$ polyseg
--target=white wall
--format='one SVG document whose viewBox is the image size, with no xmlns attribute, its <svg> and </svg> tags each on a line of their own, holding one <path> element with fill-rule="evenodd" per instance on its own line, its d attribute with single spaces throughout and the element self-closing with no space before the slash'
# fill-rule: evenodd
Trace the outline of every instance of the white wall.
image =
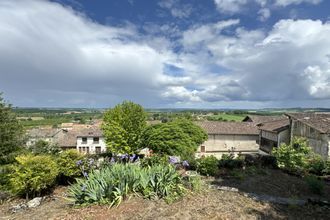
<svg viewBox="0 0 330 220">
<path fill-rule="evenodd" d="M 94 143 L 93 141 L 93 137 L 85 137 L 87 138 L 87 142 L 85 143 L 83 143 L 82 138 L 84 137 L 77 137 L 77 148 L 76 148 L 79 152 L 80 146 L 81 148 L 85 147 L 85 150 L 87 146 L 89 148 L 89 152 L 90 154 L 94 154 L 96 153 L 95 151 L 96 147 L 101 147 L 101 152 L 106 152 L 106 145 L 103 137 L 99 137 L 99 143 Z"/>
<path fill-rule="evenodd" d="M 260 135 L 209 135 L 208 140 L 203 143 L 198 149 L 196 155 L 196 157 L 215 155 L 217 158 L 221 158 L 222 154 L 228 154 L 232 149 L 235 154 L 241 153 L 249 153 L 258 152 L 259 146 L 256 141 L 258 140 L 259 136 Z M 205 153 L 201 152 L 201 146 L 205 146 Z"/>
</svg>

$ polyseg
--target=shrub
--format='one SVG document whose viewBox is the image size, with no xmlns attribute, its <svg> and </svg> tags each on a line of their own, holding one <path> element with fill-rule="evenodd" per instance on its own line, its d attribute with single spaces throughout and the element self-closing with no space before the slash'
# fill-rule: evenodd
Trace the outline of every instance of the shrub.
<svg viewBox="0 0 330 220">
<path fill-rule="evenodd" d="M 131 193 L 137 193 L 147 198 L 157 197 L 158 198 L 168 198 L 170 201 L 182 195 L 184 191 L 181 178 L 172 165 L 158 165 L 145 167 L 143 168 L 135 164 L 131 164 L 129 163 L 125 164 L 117 164 L 98 170 L 92 171 L 86 179 L 77 179 L 77 183 L 70 186 L 69 190 L 69 194 L 76 204 L 91 204 L 95 203 L 100 204 L 110 204 L 111 206 L 118 205 Z"/>
<path fill-rule="evenodd" d="M 323 157 L 320 156 L 315 154 L 308 158 L 306 166 L 307 171 L 314 174 L 318 175 L 322 175 L 328 171 L 326 171 L 327 167 L 327 161 L 321 158 Z"/>
<path fill-rule="evenodd" d="M 62 183 L 67 183 L 82 175 L 82 171 L 80 167 L 77 165 L 78 161 L 82 161 L 84 157 L 85 156 L 81 154 L 75 150 L 68 150 L 61 153 L 60 154 L 57 160 L 57 162 L 59 169 L 59 181 Z"/>
<path fill-rule="evenodd" d="M 197 159 L 197 170 L 201 175 L 214 176 L 216 173 L 218 169 L 218 161 L 216 157 L 212 156 L 208 156 L 203 158 Z"/>
<path fill-rule="evenodd" d="M 311 154 L 311 150 L 309 146 L 307 144 L 306 140 L 301 138 L 295 138 L 290 145 L 283 144 L 278 148 L 273 149 L 273 154 L 276 158 L 278 167 L 283 168 L 290 171 L 302 171 L 303 168 L 306 167 L 307 163 L 307 157 Z"/>
<path fill-rule="evenodd" d="M 318 179 L 316 176 L 310 175 L 305 178 L 305 180 L 309 188 L 313 193 L 321 195 L 323 193 L 324 187 L 324 182 Z"/>
<path fill-rule="evenodd" d="M 60 152 L 60 148 L 57 144 L 53 144 L 44 140 L 38 140 L 35 144 L 29 147 L 29 151 L 30 150 L 35 154 L 58 154 Z"/>
<path fill-rule="evenodd" d="M 35 156 L 30 154 L 16 157 L 17 164 L 12 165 L 13 173 L 10 174 L 10 184 L 13 191 L 19 195 L 25 195 L 28 200 L 28 196 L 33 196 L 39 195 L 53 185 L 59 172 L 56 162 L 49 156 Z"/>
<path fill-rule="evenodd" d="M 146 157 L 142 159 L 141 160 L 141 166 L 144 167 L 159 165 L 165 165 L 169 163 L 169 157 L 164 155 L 154 154 L 150 157 Z"/>
<path fill-rule="evenodd" d="M 219 168 L 229 168 L 227 169 L 242 168 L 244 165 L 244 161 L 241 157 L 235 158 L 234 159 L 234 154 L 223 154 L 218 164 Z"/>
<path fill-rule="evenodd" d="M 203 183 L 201 177 L 199 175 L 195 175 L 193 176 L 189 176 L 188 178 L 189 188 L 193 191 L 198 192 L 202 190 L 202 187 Z"/>
</svg>

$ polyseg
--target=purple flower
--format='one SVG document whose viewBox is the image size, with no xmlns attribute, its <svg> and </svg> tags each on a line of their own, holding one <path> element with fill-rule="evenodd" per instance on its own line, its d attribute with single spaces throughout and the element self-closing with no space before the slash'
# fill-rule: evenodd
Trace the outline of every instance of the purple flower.
<svg viewBox="0 0 330 220">
<path fill-rule="evenodd" d="M 182 165 L 185 167 L 189 167 L 189 165 L 188 160 L 187 162 L 186 160 L 182 162 Z"/>
<path fill-rule="evenodd" d="M 88 177 L 88 173 L 87 172 L 83 172 L 83 176 L 86 177 Z"/>
<path fill-rule="evenodd" d="M 111 157 L 110 163 L 112 164 L 116 162 L 115 161 L 114 157 Z"/>
<path fill-rule="evenodd" d="M 131 163 L 132 162 L 133 162 L 136 156 L 134 153 L 133 155 L 129 157 Z"/>
<path fill-rule="evenodd" d="M 80 166 L 82 164 L 82 160 L 78 160 L 76 163 L 77 166 Z"/>
<path fill-rule="evenodd" d="M 175 164 L 179 162 L 178 158 L 174 156 L 170 156 L 169 158 L 169 162 L 172 164 Z"/>
<path fill-rule="evenodd" d="M 128 155 L 126 154 L 124 154 L 120 156 L 121 159 L 124 160 L 122 159 L 127 159 L 128 157 Z"/>
<path fill-rule="evenodd" d="M 94 159 L 90 158 L 89 161 L 89 165 L 93 165 L 94 161 Z"/>
</svg>

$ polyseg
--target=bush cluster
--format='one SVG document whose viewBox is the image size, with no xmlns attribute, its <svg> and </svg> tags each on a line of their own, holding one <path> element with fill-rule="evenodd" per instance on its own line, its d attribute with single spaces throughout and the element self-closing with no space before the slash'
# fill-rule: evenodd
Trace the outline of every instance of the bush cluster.
<svg viewBox="0 0 330 220">
<path fill-rule="evenodd" d="M 40 195 L 44 191 L 55 184 L 56 178 L 59 174 L 59 170 L 58 166 L 51 156 L 46 156 L 40 155 L 36 156 L 30 154 L 16 157 L 17 163 L 11 167 L 13 172 L 9 175 L 10 186 L 14 192 L 20 195 L 25 195 L 26 197 Z"/>
<path fill-rule="evenodd" d="M 202 175 L 210 176 L 214 176 L 216 173 L 218 169 L 218 160 L 216 157 L 212 156 L 210 156 L 206 157 L 200 158 L 196 160 L 196 170 Z"/>
<path fill-rule="evenodd" d="M 330 173 L 330 164 L 329 160 L 325 160 L 320 156 L 312 152 L 311 148 L 308 145 L 306 139 L 298 138 L 293 140 L 291 144 L 287 145 L 283 144 L 278 148 L 274 150 L 273 154 L 276 158 L 278 166 L 283 169 L 292 172 L 300 174 L 309 173 L 317 175 L 326 175 Z"/>
<path fill-rule="evenodd" d="M 130 163 L 125 164 L 120 163 L 101 169 L 92 171 L 85 179 L 77 179 L 77 183 L 70 186 L 69 190 L 69 194 L 76 204 L 91 204 L 95 203 L 100 204 L 110 204 L 111 206 L 118 205 L 131 193 L 137 193 L 147 198 L 151 198 L 155 197 L 160 198 L 164 198 L 171 200 L 181 196 L 185 190 L 181 177 L 176 171 L 174 166 L 170 165 L 159 165 L 143 167 Z"/>
</svg>

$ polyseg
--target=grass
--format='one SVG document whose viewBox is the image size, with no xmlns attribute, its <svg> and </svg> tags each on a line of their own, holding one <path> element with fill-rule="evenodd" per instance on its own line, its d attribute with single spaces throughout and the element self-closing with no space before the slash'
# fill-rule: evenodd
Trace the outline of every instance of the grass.
<svg viewBox="0 0 330 220">
<path fill-rule="evenodd" d="M 239 122 L 243 120 L 246 116 L 247 115 L 235 114 L 231 114 L 221 113 L 219 114 L 210 116 L 209 115 L 207 119 L 209 120 L 224 121 L 232 121 Z"/>
</svg>

